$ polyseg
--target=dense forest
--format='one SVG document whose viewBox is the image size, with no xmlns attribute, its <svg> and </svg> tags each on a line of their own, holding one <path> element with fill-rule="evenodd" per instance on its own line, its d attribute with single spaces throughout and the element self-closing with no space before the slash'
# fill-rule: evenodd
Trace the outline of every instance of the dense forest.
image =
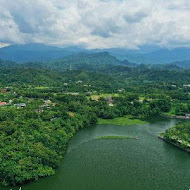
<svg viewBox="0 0 190 190">
<path fill-rule="evenodd" d="M 181 116 L 186 117 L 190 112 L 190 70 L 177 69 L 174 67 L 157 67 L 143 64 L 139 65 L 119 60 L 105 52 L 101 53 L 84 53 L 74 56 L 70 56 L 57 60 L 46 62 L 18 63 L 0 60 L 0 146 L 1 150 L 0 155 L 0 182 L 4 185 L 13 185 L 20 184 L 46 176 L 54 174 L 66 150 L 68 141 L 79 129 L 97 124 L 99 119 L 112 119 L 124 116 L 143 120 L 148 117 L 161 115 L 168 116 Z M 182 124 L 166 132 L 166 136 L 170 137 L 179 134 L 179 139 L 189 143 L 189 124 Z"/>
</svg>

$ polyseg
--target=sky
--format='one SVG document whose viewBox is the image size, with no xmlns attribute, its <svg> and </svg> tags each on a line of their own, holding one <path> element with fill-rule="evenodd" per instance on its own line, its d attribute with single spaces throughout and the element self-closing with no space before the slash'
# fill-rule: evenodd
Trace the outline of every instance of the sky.
<svg viewBox="0 0 190 190">
<path fill-rule="evenodd" d="M 43 43 L 43 44 L 59 46 L 80 46 L 91 49 L 94 48 L 115 48 L 138 49 L 139 46 L 148 45 L 153 45 L 170 48 L 181 47 L 190 47 L 190 0 L 0 0 L 0 47 L 6 46 L 10 44 Z"/>
</svg>

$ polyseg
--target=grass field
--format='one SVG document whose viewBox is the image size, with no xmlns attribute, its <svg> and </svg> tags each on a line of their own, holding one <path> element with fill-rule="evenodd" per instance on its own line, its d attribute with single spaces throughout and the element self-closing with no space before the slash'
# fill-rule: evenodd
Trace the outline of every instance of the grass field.
<svg viewBox="0 0 190 190">
<path fill-rule="evenodd" d="M 98 124 L 103 125 L 128 125 L 143 124 L 147 124 L 147 122 L 145 121 L 143 121 L 139 119 L 133 119 L 133 118 L 129 116 L 124 116 L 126 117 L 121 117 L 113 119 L 100 119 L 98 120 Z"/>
</svg>

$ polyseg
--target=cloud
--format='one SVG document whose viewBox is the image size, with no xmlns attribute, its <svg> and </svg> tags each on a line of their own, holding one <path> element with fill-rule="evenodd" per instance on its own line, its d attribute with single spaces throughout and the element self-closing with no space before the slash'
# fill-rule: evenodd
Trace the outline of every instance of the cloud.
<svg viewBox="0 0 190 190">
<path fill-rule="evenodd" d="M 189 20 L 190 16 L 190 0 L 89 0 L 74 0 L 70 1 L 64 0 L 37 0 L 33 1 L 29 0 L 0 0 L 0 44 L 37 43 L 42 43 L 52 45 L 64 46 L 73 45 L 81 45 L 90 48 L 110 48 L 114 47 L 131 48 L 136 48 L 139 46 L 149 44 L 167 47 L 190 46 L 190 24 Z"/>
</svg>

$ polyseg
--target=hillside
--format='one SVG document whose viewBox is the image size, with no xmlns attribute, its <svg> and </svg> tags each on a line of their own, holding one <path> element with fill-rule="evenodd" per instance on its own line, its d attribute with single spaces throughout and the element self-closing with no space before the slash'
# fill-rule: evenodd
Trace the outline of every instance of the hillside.
<svg viewBox="0 0 190 190">
<path fill-rule="evenodd" d="M 83 53 L 75 55 L 69 56 L 63 58 L 58 60 L 54 60 L 45 62 L 31 62 L 19 64 L 26 67 L 38 68 L 42 68 L 60 71 L 71 70 L 79 70 L 98 71 L 105 71 L 110 70 L 109 66 L 125 66 L 132 67 L 136 66 L 136 64 L 130 63 L 127 60 L 121 61 L 112 56 L 107 52 L 101 52 L 99 53 Z"/>
<path fill-rule="evenodd" d="M 8 68 L 0 68 L 0 84 L 7 85 L 16 85 L 18 86 L 23 84 L 32 85 L 45 85 L 43 86 L 49 85 L 53 86 L 56 85 L 60 85 L 61 83 L 62 78 L 60 75 L 60 74 L 50 71 L 50 70 L 30 68 L 24 67 L 18 66 L 20 67 Z"/>
</svg>

